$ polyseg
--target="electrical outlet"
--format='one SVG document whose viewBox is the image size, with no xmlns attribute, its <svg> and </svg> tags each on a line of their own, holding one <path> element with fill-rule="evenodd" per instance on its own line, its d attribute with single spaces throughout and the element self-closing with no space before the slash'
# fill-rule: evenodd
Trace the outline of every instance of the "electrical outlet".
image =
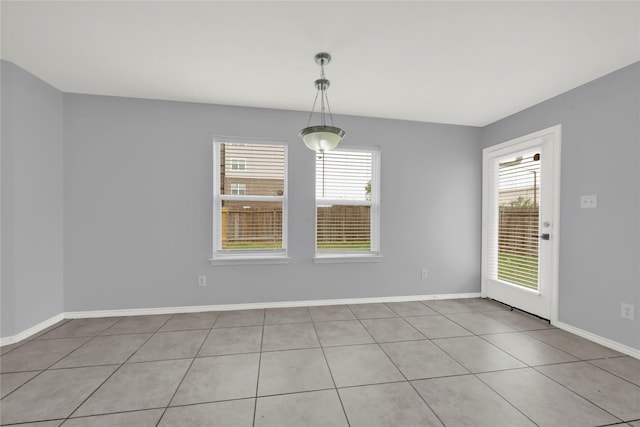
<svg viewBox="0 0 640 427">
<path fill-rule="evenodd" d="M 597 208 L 597 195 L 585 195 L 580 197 L 580 207 L 584 209 L 585 208 Z"/>
<path fill-rule="evenodd" d="M 631 320 L 635 320 L 635 309 L 634 305 L 623 303 L 621 305 L 621 317 L 627 319 Z"/>
<path fill-rule="evenodd" d="M 428 270 L 427 268 L 423 268 L 422 270 L 421 268 L 421 279 L 427 279 L 428 277 Z"/>
<path fill-rule="evenodd" d="M 206 280 L 206 276 L 198 276 L 198 286 L 201 287 L 206 287 L 207 285 Z"/>
</svg>

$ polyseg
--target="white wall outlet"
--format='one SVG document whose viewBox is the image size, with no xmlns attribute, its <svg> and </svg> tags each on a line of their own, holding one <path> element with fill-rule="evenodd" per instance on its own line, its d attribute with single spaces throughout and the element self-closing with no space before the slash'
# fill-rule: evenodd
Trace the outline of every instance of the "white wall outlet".
<svg viewBox="0 0 640 427">
<path fill-rule="evenodd" d="M 580 207 L 584 209 L 585 208 L 597 208 L 597 195 L 582 195 L 580 199 Z"/>
<path fill-rule="evenodd" d="M 421 268 L 421 279 L 427 279 L 428 277 L 428 270 L 427 268 L 423 268 L 422 270 Z"/>
<path fill-rule="evenodd" d="M 201 287 L 206 287 L 207 285 L 206 280 L 206 276 L 200 275 L 202 276 L 198 276 L 198 286 Z"/>
<path fill-rule="evenodd" d="M 631 320 L 635 320 L 635 309 L 634 305 L 630 304 L 622 303 L 621 306 L 621 317 L 627 319 Z"/>
</svg>

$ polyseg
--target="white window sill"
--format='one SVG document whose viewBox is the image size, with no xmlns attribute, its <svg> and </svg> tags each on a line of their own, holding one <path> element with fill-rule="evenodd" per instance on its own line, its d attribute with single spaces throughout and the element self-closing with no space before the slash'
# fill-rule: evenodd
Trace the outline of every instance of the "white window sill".
<svg viewBox="0 0 640 427">
<path fill-rule="evenodd" d="M 248 257 L 219 257 L 213 258 L 209 260 L 210 264 L 215 266 L 228 265 L 268 264 L 286 264 L 290 262 L 290 258 L 285 256 L 258 256 Z"/>
<path fill-rule="evenodd" d="M 338 254 L 333 254 L 331 255 L 320 255 L 313 258 L 314 263 L 380 263 L 384 256 L 378 255 L 356 254 L 352 255 Z"/>
</svg>

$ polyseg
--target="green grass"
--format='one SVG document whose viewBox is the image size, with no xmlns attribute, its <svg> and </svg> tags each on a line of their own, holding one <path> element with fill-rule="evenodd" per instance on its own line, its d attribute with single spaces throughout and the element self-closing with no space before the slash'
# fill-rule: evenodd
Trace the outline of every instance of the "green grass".
<svg viewBox="0 0 640 427">
<path fill-rule="evenodd" d="M 223 250 L 236 250 L 241 249 L 248 250 L 271 249 L 282 249 L 282 243 L 278 242 L 271 242 L 267 243 L 263 242 L 254 242 L 232 243 L 227 243 L 223 242 L 222 247 Z"/>
<path fill-rule="evenodd" d="M 498 256 L 498 279 L 526 287 L 532 289 L 538 290 L 538 259 L 534 257 L 530 257 L 501 252 Z M 513 270 L 517 268 L 517 272 Z"/>
<path fill-rule="evenodd" d="M 361 242 L 318 242 L 317 249 L 320 250 L 333 250 L 348 251 L 352 250 L 355 251 L 370 250 L 370 243 L 365 241 Z M 253 242 L 231 243 L 223 242 L 222 249 L 225 250 L 249 250 L 272 249 L 278 249 L 282 248 L 282 244 L 279 242 Z"/>
<path fill-rule="evenodd" d="M 370 251 L 370 242 L 366 241 L 356 242 L 331 242 L 321 241 L 317 243 L 317 250 L 323 250 L 356 251 Z"/>
</svg>

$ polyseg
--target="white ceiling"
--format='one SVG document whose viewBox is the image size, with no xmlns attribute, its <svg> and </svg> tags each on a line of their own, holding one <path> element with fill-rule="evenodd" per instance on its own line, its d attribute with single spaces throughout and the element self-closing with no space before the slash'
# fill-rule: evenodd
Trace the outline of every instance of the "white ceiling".
<svg viewBox="0 0 640 427">
<path fill-rule="evenodd" d="M 329 93 L 333 113 L 482 126 L 640 60 L 640 2 L 481 2 L 398 2 L 313 2 L 121 1 L 17 2 L 1 1 L 1 57 L 19 65 L 63 91 L 71 92 L 309 111 L 315 95 L 313 84 L 320 72 L 312 57 L 319 51 L 330 52 L 334 60 L 325 69 L 332 83 Z"/>
</svg>

